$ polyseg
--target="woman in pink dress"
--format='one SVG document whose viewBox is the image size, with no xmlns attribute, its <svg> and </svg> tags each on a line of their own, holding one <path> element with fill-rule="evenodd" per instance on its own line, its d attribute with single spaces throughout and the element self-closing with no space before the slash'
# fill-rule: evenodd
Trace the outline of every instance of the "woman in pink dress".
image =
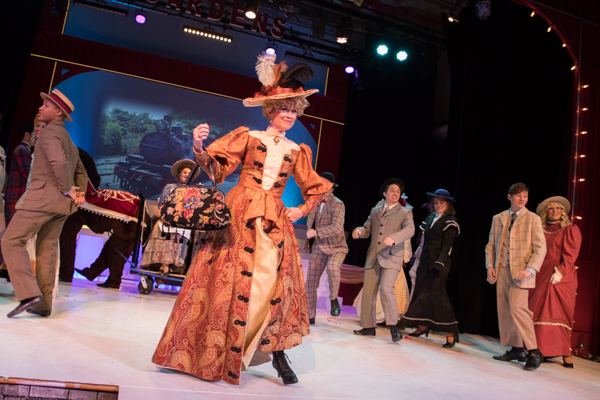
<svg viewBox="0 0 600 400">
<path fill-rule="evenodd" d="M 567 368 L 573 368 L 571 357 L 571 336 L 576 299 L 577 279 L 577 272 L 574 265 L 579 253 L 582 240 L 579 228 L 572 223 L 568 215 L 571 207 L 569 202 L 565 197 L 556 196 L 547 199 L 538 206 L 536 212 L 541 218 L 547 245 L 547 252 L 539 273 L 536 278 L 536 287 L 529 291 L 529 306 L 533 313 L 533 318 L 538 346 L 545 358 L 563 356 L 563 366 Z"/>
</svg>

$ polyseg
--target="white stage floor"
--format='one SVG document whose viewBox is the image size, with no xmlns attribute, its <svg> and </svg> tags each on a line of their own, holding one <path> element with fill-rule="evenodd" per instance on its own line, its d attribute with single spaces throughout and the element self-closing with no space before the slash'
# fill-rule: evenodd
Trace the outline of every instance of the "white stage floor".
<svg viewBox="0 0 600 400">
<path fill-rule="evenodd" d="M 43 318 L 26 314 L 10 320 L 4 316 L 17 305 L 10 285 L 0 278 L 0 376 L 5 377 L 102 384 L 119 386 L 119 399 L 229 399 L 236 398 L 293 399 L 504 399 L 600 399 L 600 363 L 574 358 L 575 369 L 565 369 L 558 363 L 544 363 L 536 372 L 523 371 L 521 364 L 495 361 L 491 355 L 503 353 L 496 339 L 474 335 L 461 335 L 459 344 L 451 350 L 440 347 L 446 340 L 440 335 L 414 339 L 407 337 L 397 343 L 391 343 L 388 329 L 378 328 L 376 338 L 358 337 L 351 332 L 359 327 L 355 309 L 344 306 L 340 317 L 330 317 L 326 308 L 327 280 L 323 275 L 317 322 L 302 345 L 287 351 L 300 383 L 285 387 L 270 364 L 264 364 L 242 373 L 241 385 L 234 386 L 221 382 L 208 382 L 183 374 L 161 372 L 149 361 L 172 308 L 176 293 L 156 290 L 148 296 L 140 295 L 132 282 L 125 282 L 120 292 L 97 288 L 95 283 L 76 279 L 72 285 L 61 284 L 51 318 Z"/>
</svg>

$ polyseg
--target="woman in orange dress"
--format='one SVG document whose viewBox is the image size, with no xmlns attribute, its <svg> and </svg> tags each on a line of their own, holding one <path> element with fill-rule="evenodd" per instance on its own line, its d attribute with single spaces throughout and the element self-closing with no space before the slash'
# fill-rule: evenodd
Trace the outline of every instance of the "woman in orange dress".
<svg viewBox="0 0 600 400">
<path fill-rule="evenodd" d="M 207 380 L 223 380 L 232 384 L 239 384 L 241 371 L 250 366 L 270 361 L 269 352 L 273 354 L 272 364 L 285 384 L 297 383 L 298 379 L 288 364 L 283 351 L 300 344 L 303 337 L 310 332 L 302 268 L 292 222 L 307 215 L 331 192 L 332 184 L 318 175 L 312 168 L 312 154 L 310 148 L 287 139 L 285 134 L 308 105 L 306 98 L 318 90 L 306 90 L 303 83 L 312 77 L 312 70 L 302 63 L 287 68 L 283 62 L 275 66 L 275 56 L 259 56 L 257 71 L 264 89 L 244 101 L 244 106 L 262 106 L 263 113 L 269 120 L 269 126 L 263 131 L 240 127 L 204 148 L 203 143 L 210 131 L 207 124 L 199 125 L 194 131 L 194 150 L 199 165 L 208 173 L 214 169 L 216 182 L 220 183 L 241 164 L 242 168 L 238 183 L 225 197 L 232 216 L 231 225 L 224 230 L 206 234 L 195 264 L 191 266 L 152 360 L 156 365 L 185 372 Z M 300 187 L 305 203 L 295 208 L 285 208 L 281 198 L 290 175 Z"/>
<path fill-rule="evenodd" d="M 574 265 L 578 256 L 582 240 L 579 228 L 571 222 L 568 216 L 570 209 L 570 204 L 566 198 L 560 196 L 556 196 L 545 200 L 537 207 L 536 212 L 541 217 L 547 248 L 545 259 L 536 277 L 536 288 L 529 290 L 529 307 L 532 312 L 538 348 L 546 358 L 563 356 L 563 367 L 573 368 L 571 357 L 571 336 L 575 308 L 577 284 L 577 272 Z"/>
</svg>

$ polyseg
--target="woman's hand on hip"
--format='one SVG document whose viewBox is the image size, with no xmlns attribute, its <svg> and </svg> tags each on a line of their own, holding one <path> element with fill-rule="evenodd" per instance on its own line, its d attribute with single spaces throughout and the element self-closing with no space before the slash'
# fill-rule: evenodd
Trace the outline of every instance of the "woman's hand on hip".
<svg viewBox="0 0 600 400">
<path fill-rule="evenodd" d="M 204 123 L 199 125 L 195 128 L 193 132 L 194 142 L 194 148 L 198 153 L 203 152 L 203 141 L 208 138 L 210 128 L 208 124 Z"/>
</svg>

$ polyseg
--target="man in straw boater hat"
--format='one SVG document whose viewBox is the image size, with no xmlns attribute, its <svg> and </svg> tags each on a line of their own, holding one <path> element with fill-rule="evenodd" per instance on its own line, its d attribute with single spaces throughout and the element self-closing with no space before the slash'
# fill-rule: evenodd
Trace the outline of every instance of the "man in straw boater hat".
<svg viewBox="0 0 600 400">
<path fill-rule="evenodd" d="M 47 123 L 47 127 L 41 132 L 34 155 L 26 190 L 16 206 L 17 210 L 2 240 L 1 245 L 16 297 L 21 303 L 6 316 L 12 317 L 25 311 L 42 316 L 50 316 L 52 308 L 52 291 L 55 285 L 55 273 L 57 257 L 58 241 L 64 222 L 77 208 L 85 202 L 84 193 L 80 188 L 85 189 L 87 181 L 87 174 L 79 158 L 78 151 L 65 128 L 64 120 L 72 122 L 71 114 L 74 108 L 68 98 L 57 89 L 50 94 L 40 93 L 43 103 L 38 112 L 39 120 Z M 36 234 L 36 274 L 34 277 L 25 243 Z"/>
<path fill-rule="evenodd" d="M 390 329 L 392 342 L 396 342 L 402 339 L 402 335 L 399 331 L 398 322 L 398 308 L 396 296 L 393 290 L 398 276 L 405 261 L 404 256 L 406 251 L 411 251 L 404 243 L 413 236 L 415 231 L 412 211 L 404 207 L 400 202 L 404 189 L 404 184 L 400 179 L 392 178 L 384 182 L 379 192 L 385 197 L 385 202 L 377 205 L 372 209 L 368 218 L 362 226 L 354 229 L 351 236 L 355 239 L 371 237 L 371 244 L 369 248 L 365 265 L 364 279 L 361 303 L 361 319 L 360 324 L 364 329 L 352 331 L 357 335 L 366 336 L 375 336 L 377 291 L 379 290 L 385 317 L 385 323 Z"/>
<path fill-rule="evenodd" d="M 307 239 L 304 244 L 304 252 L 311 253 L 309 264 L 306 287 L 309 319 L 310 324 L 315 324 L 317 299 L 317 290 L 322 273 L 327 270 L 330 294 L 331 308 L 330 312 L 332 316 L 339 316 L 341 310 L 338 299 L 338 295 L 341 275 L 340 270 L 347 253 L 348 249 L 344 233 L 345 207 L 343 202 L 333 194 L 333 190 L 308 216 L 307 224 L 308 230 L 306 234 Z M 324 172 L 320 175 L 332 182 L 334 189 L 338 186 L 335 182 L 333 174 L 329 172 Z"/>
<path fill-rule="evenodd" d="M 540 217 L 525 207 L 528 200 L 529 188 L 523 183 L 516 183 L 510 186 L 507 197 L 511 204 L 510 209 L 497 214 L 493 218 L 488 244 L 485 249 L 487 276 L 487 281 L 491 284 L 497 284 L 497 307 L 501 346 L 512 346 L 502 355 L 492 356 L 497 360 L 526 362 L 523 369 L 530 371 L 539 368 L 543 356 L 538 348 L 531 311 L 528 306 L 529 289 L 536 287 L 536 274 L 540 271 L 547 249 Z M 525 353 L 523 346 L 527 347 L 529 354 Z"/>
</svg>

